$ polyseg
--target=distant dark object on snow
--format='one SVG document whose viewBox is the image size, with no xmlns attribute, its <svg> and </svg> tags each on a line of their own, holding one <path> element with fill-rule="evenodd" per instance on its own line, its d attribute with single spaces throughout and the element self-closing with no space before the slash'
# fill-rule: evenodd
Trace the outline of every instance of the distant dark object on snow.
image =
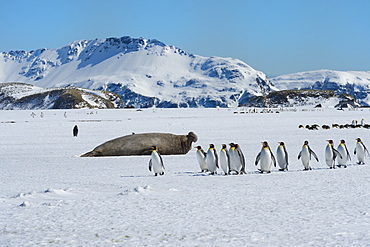
<svg viewBox="0 0 370 247">
<path fill-rule="evenodd" d="M 77 137 L 78 133 L 78 127 L 76 124 L 73 129 L 73 136 L 76 137 Z"/>
<path fill-rule="evenodd" d="M 198 139 L 197 135 L 193 132 L 190 132 L 186 135 L 176 135 L 168 133 L 154 133 L 134 134 L 128 135 L 111 140 L 104 143 L 98 146 L 93 150 L 80 156 L 83 157 L 115 156 L 147 155 L 150 155 L 152 151 L 152 147 L 154 146 L 158 147 L 159 152 L 163 155 L 168 155 L 187 154 L 192 147 L 192 142 L 196 142 Z"/>
</svg>

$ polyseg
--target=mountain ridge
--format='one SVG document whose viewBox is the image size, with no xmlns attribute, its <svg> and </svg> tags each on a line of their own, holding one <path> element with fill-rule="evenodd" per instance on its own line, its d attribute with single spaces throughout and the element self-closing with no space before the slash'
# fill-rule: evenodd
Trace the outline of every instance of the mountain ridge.
<svg viewBox="0 0 370 247">
<path fill-rule="evenodd" d="M 60 48 L 50 49 L 43 48 L 31 51 L 16 51 L 2 52 L 0 59 L 0 82 L 20 82 L 43 88 L 74 87 L 95 90 L 111 91 L 119 95 L 125 104 L 135 107 L 230 107 L 247 104 L 257 97 L 265 97 L 272 92 L 282 90 L 307 89 L 320 90 L 333 90 L 336 95 L 350 94 L 360 103 L 365 106 L 370 106 L 370 71 L 344 71 L 322 70 L 302 72 L 278 76 L 270 79 L 262 72 L 254 69 L 243 61 L 233 58 L 207 57 L 191 54 L 175 46 L 169 45 L 155 39 L 135 38 L 125 36 L 118 38 L 112 38 L 88 40 L 76 40 Z"/>
<path fill-rule="evenodd" d="M 275 89 L 263 72 L 257 71 L 239 59 L 215 57 L 204 57 L 188 53 L 181 49 L 174 46 L 167 45 L 155 39 L 150 40 L 142 38 L 137 39 L 126 36 L 119 38 L 97 39 L 88 41 L 80 40 L 72 42 L 66 46 L 54 49 L 40 49 L 28 52 L 22 51 L 3 52 L 0 61 L 0 82 L 14 81 L 27 83 L 44 88 L 74 86 L 84 88 L 102 90 L 109 90 L 119 94 L 126 104 L 131 104 L 137 107 L 148 107 L 152 106 L 167 107 L 227 107 L 239 104 L 239 99 L 246 101 L 252 96 L 263 95 Z"/>
<path fill-rule="evenodd" d="M 298 89 L 330 90 L 333 90 L 337 95 L 344 94 L 352 95 L 359 103 L 365 106 L 369 106 L 370 102 L 370 71 L 343 71 L 327 70 L 323 69 L 323 70 L 308 71 L 288 74 L 269 79 L 279 90 Z"/>
</svg>

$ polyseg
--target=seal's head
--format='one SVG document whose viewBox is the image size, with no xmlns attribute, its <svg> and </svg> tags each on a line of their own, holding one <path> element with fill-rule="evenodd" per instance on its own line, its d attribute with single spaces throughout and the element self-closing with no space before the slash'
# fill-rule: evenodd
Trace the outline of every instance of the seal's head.
<svg viewBox="0 0 370 247">
<path fill-rule="evenodd" d="M 189 132 L 187 136 L 187 138 L 190 143 L 193 142 L 197 142 L 198 138 L 196 134 L 193 132 Z"/>
</svg>

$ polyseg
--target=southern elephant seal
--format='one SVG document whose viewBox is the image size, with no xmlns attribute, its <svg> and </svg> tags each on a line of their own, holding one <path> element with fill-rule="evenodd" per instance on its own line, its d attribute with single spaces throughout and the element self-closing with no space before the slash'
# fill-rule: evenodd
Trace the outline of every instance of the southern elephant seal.
<svg viewBox="0 0 370 247">
<path fill-rule="evenodd" d="M 190 131 L 187 135 L 176 135 L 168 133 L 152 133 L 134 134 L 125 136 L 110 140 L 98 146 L 91 151 L 80 156 L 83 157 L 113 156 L 151 155 L 153 145 L 154 146 L 157 146 L 159 151 L 161 155 L 165 155 L 186 154 L 192 147 L 192 142 L 196 142 L 198 138 L 196 134 Z"/>
</svg>

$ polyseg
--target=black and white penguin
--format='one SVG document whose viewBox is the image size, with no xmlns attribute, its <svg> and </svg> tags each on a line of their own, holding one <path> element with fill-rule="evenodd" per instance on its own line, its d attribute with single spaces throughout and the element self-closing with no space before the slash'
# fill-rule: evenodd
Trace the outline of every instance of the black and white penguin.
<svg viewBox="0 0 370 247">
<path fill-rule="evenodd" d="M 229 172 L 230 174 L 233 173 L 237 175 L 239 174 L 242 168 L 242 165 L 238 151 L 236 148 L 234 143 L 230 143 L 229 154 L 230 164 L 230 168 Z"/>
<path fill-rule="evenodd" d="M 369 156 L 369 152 L 364 144 L 360 138 L 355 139 L 357 140 L 356 146 L 354 150 L 354 154 L 357 155 L 358 163 L 359 164 L 365 164 L 365 154 L 366 152 Z"/>
<path fill-rule="evenodd" d="M 206 158 L 206 162 L 207 168 L 211 175 L 217 174 L 218 162 L 218 156 L 214 146 L 214 144 L 210 144 L 207 153 Z"/>
<path fill-rule="evenodd" d="M 228 175 L 230 171 L 230 163 L 229 152 L 228 152 L 226 144 L 222 144 L 222 147 L 220 151 L 220 164 L 221 168 L 226 176 L 227 175 Z"/>
<path fill-rule="evenodd" d="M 149 162 L 149 171 L 154 171 L 156 177 L 159 173 L 159 175 L 164 175 L 164 166 L 162 158 L 158 150 L 158 147 L 154 146 L 152 146 L 151 158 Z"/>
<path fill-rule="evenodd" d="M 235 144 L 235 149 L 237 152 L 239 159 L 241 165 L 240 174 L 246 174 L 245 169 L 245 158 L 243 153 L 239 144 Z"/>
<path fill-rule="evenodd" d="M 340 155 L 337 160 L 338 162 L 338 167 L 344 166 L 342 167 L 346 168 L 347 166 L 348 159 L 349 160 L 351 160 L 350 154 L 345 143 L 345 140 L 341 140 L 339 146 L 338 144 L 337 151 L 341 154 L 341 158 Z"/>
<path fill-rule="evenodd" d="M 260 163 L 261 169 L 259 169 L 262 174 L 264 172 L 271 173 L 272 162 L 276 168 L 276 160 L 269 146 L 267 141 L 265 141 L 261 143 L 263 145 L 261 150 L 258 154 L 255 161 L 255 165 L 257 166 L 259 161 Z"/>
<path fill-rule="evenodd" d="M 196 149 L 197 147 L 196 156 L 202 173 L 203 172 L 207 172 L 208 170 L 206 163 L 206 153 L 202 148 L 201 146 L 197 146 Z"/>
<path fill-rule="evenodd" d="M 284 142 L 279 142 L 279 145 L 276 152 L 276 156 L 278 163 L 280 167 L 279 171 L 289 170 L 288 169 L 288 152 L 287 154 L 286 148 Z"/>
<path fill-rule="evenodd" d="M 334 169 L 335 167 L 335 159 L 338 155 L 341 158 L 343 158 L 341 154 L 333 147 L 334 143 L 333 140 L 327 140 L 328 143 L 325 150 L 325 159 L 326 163 L 329 167 L 330 169 Z"/>
<path fill-rule="evenodd" d="M 73 136 L 76 137 L 77 137 L 78 133 L 78 127 L 76 124 L 73 129 Z"/>
<path fill-rule="evenodd" d="M 312 169 L 309 164 L 311 159 L 311 155 L 313 155 L 317 162 L 319 162 L 319 159 L 318 159 L 316 154 L 312 151 L 308 144 L 308 141 L 305 141 L 300 152 L 298 156 L 298 159 L 301 159 L 302 163 L 304 167 L 304 170 L 312 170 Z"/>
</svg>

